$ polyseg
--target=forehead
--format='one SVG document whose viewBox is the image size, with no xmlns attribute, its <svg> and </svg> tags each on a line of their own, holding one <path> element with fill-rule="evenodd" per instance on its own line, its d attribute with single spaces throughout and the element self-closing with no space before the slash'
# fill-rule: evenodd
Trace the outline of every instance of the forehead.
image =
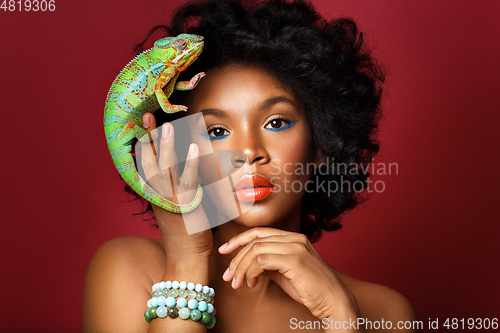
<svg viewBox="0 0 500 333">
<path fill-rule="evenodd" d="M 241 65 L 229 65 L 224 67 L 209 71 L 194 90 L 193 103 L 191 112 L 198 112 L 203 108 L 219 108 L 227 110 L 243 111 L 253 107 L 257 107 L 264 101 L 271 98 L 281 97 L 285 97 L 295 102 L 297 106 L 302 105 L 295 94 L 271 74 L 264 69 L 257 67 Z"/>
</svg>

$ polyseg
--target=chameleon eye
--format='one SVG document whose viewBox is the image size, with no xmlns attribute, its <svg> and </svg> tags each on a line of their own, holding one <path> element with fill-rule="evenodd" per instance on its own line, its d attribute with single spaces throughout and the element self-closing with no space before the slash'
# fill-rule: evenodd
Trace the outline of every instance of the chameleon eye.
<svg viewBox="0 0 500 333">
<path fill-rule="evenodd" d="M 178 39 L 175 43 L 176 48 L 181 51 L 185 49 L 186 49 L 187 45 L 186 40 L 184 39 Z"/>
</svg>

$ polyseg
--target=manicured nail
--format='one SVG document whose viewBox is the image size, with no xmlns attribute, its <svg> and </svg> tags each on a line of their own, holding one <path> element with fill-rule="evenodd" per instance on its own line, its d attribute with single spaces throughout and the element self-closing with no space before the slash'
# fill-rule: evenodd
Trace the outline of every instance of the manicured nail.
<svg viewBox="0 0 500 333">
<path fill-rule="evenodd" d="M 190 144 L 189 153 L 190 156 L 195 156 L 197 152 L 197 146 L 194 144 Z"/>
<path fill-rule="evenodd" d="M 232 280 L 231 286 L 234 290 L 235 285 L 236 277 L 235 279 L 235 275 Z"/>
<path fill-rule="evenodd" d="M 223 278 L 225 281 L 229 273 L 229 268 L 227 268 L 223 275 Z"/>
<path fill-rule="evenodd" d="M 224 244 L 220 246 L 218 250 L 219 252 L 224 250 L 227 246 L 227 243 L 224 243 Z"/>
<path fill-rule="evenodd" d="M 245 281 L 247 282 L 247 286 L 250 288 L 251 288 L 249 280 Z"/>
<path fill-rule="evenodd" d="M 149 128 L 150 124 L 150 120 L 149 117 L 145 117 L 144 120 L 143 126 L 145 129 Z"/>
<path fill-rule="evenodd" d="M 170 130 L 170 126 L 169 128 L 168 124 L 163 124 L 162 127 L 162 138 L 167 138 L 169 134 Z"/>
</svg>

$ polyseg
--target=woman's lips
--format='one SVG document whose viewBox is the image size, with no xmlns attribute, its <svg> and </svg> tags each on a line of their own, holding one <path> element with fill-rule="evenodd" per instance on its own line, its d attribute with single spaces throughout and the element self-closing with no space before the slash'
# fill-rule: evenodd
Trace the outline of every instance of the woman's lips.
<svg viewBox="0 0 500 333">
<path fill-rule="evenodd" d="M 273 192 L 274 187 L 268 179 L 262 176 L 258 175 L 252 175 L 250 176 L 245 176 L 236 184 L 235 189 L 235 193 L 239 199 L 246 201 L 257 201 L 262 200 L 269 196 Z"/>
</svg>

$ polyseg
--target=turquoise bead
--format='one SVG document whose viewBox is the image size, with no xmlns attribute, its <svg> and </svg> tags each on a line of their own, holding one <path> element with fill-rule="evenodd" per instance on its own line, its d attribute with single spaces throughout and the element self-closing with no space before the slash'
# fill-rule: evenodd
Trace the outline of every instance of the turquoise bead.
<svg viewBox="0 0 500 333">
<path fill-rule="evenodd" d="M 151 301 L 150 303 L 152 307 L 157 307 L 158 305 L 158 299 L 157 297 L 153 297 L 152 299 L 151 297 Z"/>
<path fill-rule="evenodd" d="M 191 291 L 195 289 L 195 284 L 193 282 L 189 282 L 187 286 L 187 289 Z"/>
<path fill-rule="evenodd" d="M 210 315 L 210 321 L 206 324 L 205 324 L 209 330 L 210 329 L 213 328 L 215 326 L 216 320 L 214 316 L 212 315 Z"/>
<path fill-rule="evenodd" d="M 205 294 L 209 294 L 210 288 L 207 286 L 203 286 L 202 292 Z"/>
<path fill-rule="evenodd" d="M 181 308 L 183 308 L 187 306 L 187 301 L 186 299 L 182 297 L 183 298 L 178 298 L 177 301 L 177 305 Z"/>
<path fill-rule="evenodd" d="M 148 309 L 149 316 L 153 319 L 158 317 L 157 312 L 157 307 L 152 307 Z"/>
<path fill-rule="evenodd" d="M 207 311 L 210 315 L 214 310 L 214 308 L 213 304 L 209 304 L 211 303 L 207 304 Z"/>
<path fill-rule="evenodd" d="M 199 310 L 203 312 L 207 310 L 208 306 L 206 302 L 205 301 L 201 301 L 200 303 L 199 301 L 198 308 Z"/>
<path fill-rule="evenodd" d="M 174 306 L 170 307 L 168 307 L 167 310 L 167 315 L 171 318 L 176 318 L 178 315 L 178 309 Z"/>
<path fill-rule="evenodd" d="M 194 291 L 189 291 L 188 293 L 188 297 L 191 299 L 194 299 L 195 298 L 197 293 Z"/>
<path fill-rule="evenodd" d="M 188 319 L 190 316 L 190 310 L 187 308 L 181 308 L 178 313 L 180 318 L 183 319 Z"/>
<path fill-rule="evenodd" d="M 191 309 L 197 309 L 198 305 L 198 301 L 195 299 L 190 299 L 188 302 L 188 307 Z"/>
<path fill-rule="evenodd" d="M 195 289 L 196 292 L 201 292 L 203 288 L 204 287 L 200 284 L 196 284 Z"/>
<path fill-rule="evenodd" d="M 187 283 L 184 281 L 183 281 L 179 283 L 179 287 L 181 290 L 185 290 L 187 287 Z"/>
<path fill-rule="evenodd" d="M 166 287 L 166 282 L 160 282 L 159 285 L 160 289 L 165 289 Z"/>
<path fill-rule="evenodd" d="M 209 314 L 206 312 L 202 312 L 202 316 L 200 320 L 201 323 L 205 324 L 209 323 L 209 322 L 211 318 L 210 314 Z"/>
<path fill-rule="evenodd" d="M 166 304 L 167 298 L 164 296 L 159 296 L 157 302 L 158 302 L 158 306 L 165 306 Z"/>
<path fill-rule="evenodd" d="M 165 318 L 167 315 L 167 308 L 164 306 L 159 306 L 157 309 L 156 314 L 157 312 L 158 317 L 163 318 Z"/>
<path fill-rule="evenodd" d="M 149 314 L 149 309 L 146 309 L 144 313 L 145 320 L 149 323 L 150 323 L 152 319 Z"/>
<path fill-rule="evenodd" d="M 196 321 L 200 320 L 202 316 L 201 311 L 197 310 L 198 309 L 194 309 L 193 311 L 192 309 L 190 316 L 193 321 Z"/>
<path fill-rule="evenodd" d="M 179 287 L 179 282 L 177 281 L 173 281 L 172 284 L 172 288 L 174 289 L 178 289 Z"/>
<path fill-rule="evenodd" d="M 172 286 L 172 282 L 170 281 L 166 281 L 165 284 L 165 289 L 170 289 Z"/>
<path fill-rule="evenodd" d="M 167 298 L 166 299 L 166 305 L 167 307 L 171 307 L 175 305 L 176 303 L 176 299 L 173 297 L 169 297 Z"/>
</svg>

